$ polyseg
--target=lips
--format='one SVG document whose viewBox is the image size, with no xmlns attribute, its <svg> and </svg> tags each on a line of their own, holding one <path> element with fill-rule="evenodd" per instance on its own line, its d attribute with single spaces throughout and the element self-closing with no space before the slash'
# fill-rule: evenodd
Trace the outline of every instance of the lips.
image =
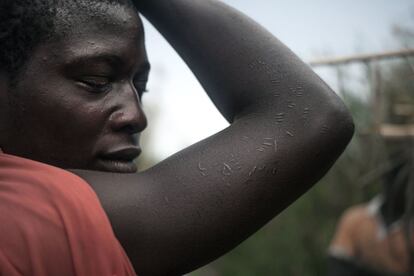
<svg viewBox="0 0 414 276">
<path fill-rule="evenodd" d="M 134 173 L 137 171 L 137 167 L 134 161 L 141 153 L 141 149 L 136 147 L 130 147 L 126 148 L 112 150 L 104 153 L 99 156 L 99 160 L 97 165 L 99 170 L 122 173 Z"/>
<path fill-rule="evenodd" d="M 115 160 L 131 161 L 138 157 L 140 155 L 141 151 L 139 148 L 135 147 L 130 147 L 129 148 L 119 149 L 117 150 L 113 150 L 109 152 L 102 154 L 102 158 L 106 159 Z"/>
</svg>

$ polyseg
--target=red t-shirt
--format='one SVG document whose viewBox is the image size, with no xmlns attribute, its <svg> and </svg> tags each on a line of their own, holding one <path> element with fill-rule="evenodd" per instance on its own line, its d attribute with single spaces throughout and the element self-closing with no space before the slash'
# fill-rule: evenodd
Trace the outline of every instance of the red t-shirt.
<svg viewBox="0 0 414 276">
<path fill-rule="evenodd" d="M 17 157 L 0 153 L 0 276 L 29 275 L 38 276 L 43 275 L 76 276 L 113 276 L 136 275 L 123 249 L 120 245 L 114 234 L 108 219 L 96 195 L 87 183 L 78 177 L 66 171 L 40 163 Z"/>
</svg>

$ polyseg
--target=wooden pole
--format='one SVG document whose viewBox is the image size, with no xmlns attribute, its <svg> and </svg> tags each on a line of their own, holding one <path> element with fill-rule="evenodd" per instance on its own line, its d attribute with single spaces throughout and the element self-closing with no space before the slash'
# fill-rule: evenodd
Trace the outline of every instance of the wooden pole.
<svg viewBox="0 0 414 276">
<path fill-rule="evenodd" d="M 396 51 L 390 51 L 381 53 L 371 54 L 359 55 L 349 56 L 334 58 L 330 58 L 311 61 L 309 64 L 313 67 L 322 66 L 330 66 L 342 64 L 347 64 L 351 63 L 360 62 L 364 63 L 379 60 L 397 58 L 405 57 L 414 56 L 414 49 L 403 49 Z"/>
</svg>

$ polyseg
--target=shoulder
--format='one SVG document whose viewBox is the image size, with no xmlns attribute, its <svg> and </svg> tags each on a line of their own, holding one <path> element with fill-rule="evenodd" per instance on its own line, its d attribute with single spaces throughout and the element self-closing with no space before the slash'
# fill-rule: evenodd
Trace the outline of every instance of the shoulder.
<svg viewBox="0 0 414 276">
<path fill-rule="evenodd" d="M 360 205 L 352 206 L 345 211 L 341 217 L 338 224 L 337 223 L 337 228 L 329 250 L 331 255 L 344 258 L 351 258 L 357 254 L 357 247 L 358 233 L 357 229 L 363 229 L 365 224 L 369 223 L 372 218 L 365 204 Z"/>
<path fill-rule="evenodd" d="M 356 205 L 349 208 L 344 212 L 340 219 L 340 227 L 349 228 L 349 227 L 353 227 L 359 225 L 364 222 L 371 217 L 371 214 L 367 205 L 363 204 L 359 204 L 361 205 Z"/>
<path fill-rule="evenodd" d="M 8 214 L 4 214 L 5 210 L 20 213 L 34 219 L 43 219 L 47 221 L 53 220 L 56 225 L 64 223 L 66 227 L 74 221 L 78 223 L 96 221 L 99 217 L 102 221 L 107 219 L 96 195 L 89 185 L 83 180 L 77 176 L 67 171 L 41 163 L 26 159 L 10 155 L 0 154 L 0 212 L 8 217 L 8 221 L 15 220 L 22 224 L 24 222 L 17 216 L 13 217 Z M 41 224 L 44 226 L 48 224 Z"/>
<path fill-rule="evenodd" d="M 0 169 L 2 184 L 3 186 L 12 181 L 14 185 L 35 184 L 44 188 L 65 190 L 63 189 L 68 188 L 66 184 L 73 184 L 77 186 L 82 186 L 86 184 L 82 179 L 71 173 L 62 169 L 45 164 L 35 161 L 11 155 L 4 154 L 0 154 Z M 89 185 L 85 185 L 86 189 Z"/>
<path fill-rule="evenodd" d="M 0 256 L 0 275 L 5 267 L 14 267 L 24 275 L 75 275 L 74 271 L 83 271 L 87 275 L 103 275 L 113 268 L 121 270 L 120 266 L 124 266 L 131 270 L 123 251 L 113 233 L 109 222 L 96 195 L 86 182 L 69 172 L 37 162 L 9 155 L 0 154 L 0 220 L 3 224 L 0 228 Z M 6 259 L 9 265 L 5 264 Z"/>
<path fill-rule="evenodd" d="M 5 154 L 0 154 L 0 187 L 2 187 L 2 195 L 4 198 L 6 190 L 9 197 L 18 196 L 21 205 L 31 202 L 32 205 L 36 201 L 43 204 L 52 204 L 57 208 L 68 208 L 73 207 L 73 210 L 79 210 L 84 205 L 100 207 L 99 201 L 96 195 L 89 185 L 81 178 L 69 172 L 62 169 L 38 162 L 23 158 Z M 23 197 L 28 197 L 28 201 L 21 201 Z"/>
</svg>

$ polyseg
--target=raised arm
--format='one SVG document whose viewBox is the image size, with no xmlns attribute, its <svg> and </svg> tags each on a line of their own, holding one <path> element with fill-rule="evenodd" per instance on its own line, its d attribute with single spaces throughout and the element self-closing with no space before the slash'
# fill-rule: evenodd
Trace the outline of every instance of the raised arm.
<svg viewBox="0 0 414 276">
<path fill-rule="evenodd" d="M 345 148 L 353 132 L 353 125 L 349 114 L 341 101 L 319 77 L 271 34 L 246 16 L 216 0 L 135 0 L 138 9 L 167 39 L 190 67 L 220 111 L 231 123 L 230 127 L 172 156 L 151 169 L 136 175 L 124 175 L 84 172 L 79 172 L 96 190 L 119 238 L 140 275 L 178 275 L 192 270 L 220 256 L 234 247 L 265 224 L 321 178 Z"/>
</svg>

